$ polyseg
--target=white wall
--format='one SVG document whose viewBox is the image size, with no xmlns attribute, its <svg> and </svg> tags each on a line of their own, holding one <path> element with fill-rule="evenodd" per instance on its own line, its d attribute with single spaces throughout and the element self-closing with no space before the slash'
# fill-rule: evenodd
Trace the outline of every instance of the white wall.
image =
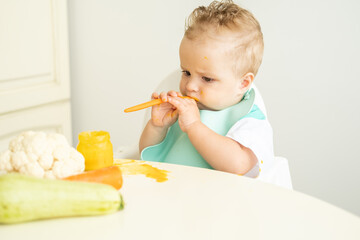
<svg viewBox="0 0 360 240">
<path fill-rule="evenodd" d="M 256 84 L 263 94 L 268 111 L 269 118 L 273 126 L 276 155 L 284 156 L 289 159 L 294 188 L 299 191 L 309 194 L 360 215 L 360 176 L 357 171 L 360 167 L 359 139 L 360 135 L 360 93 L 360 68 L 358 59 L 360 55 L 360 14 L 360 2 L 355 0 L 309 1 L 267 0 L 245 1 L 236 1 L 253 12 L 262 25 L 265 42 L 265 52 L 263 64 L 256 80 Z M 207 5 L 210 1 L 173 0 L 133 1 L 105 0 L 71 0 L 69 4 L 70 45 L 72 90 L 72 106 L 74 145 L 78 142 L 76 137 L 80 131 L 104 129 L 110 132 L 114 147 L 136 143 L 140 135 L 144 112 L 123 113 L 124 108 L 148 100 L 153 90 L 160 80 L 179 66 L 178 53 L 178 46 L 182 37 L 185 19 L 195 7 L 201 4 Z"/>
</svg>

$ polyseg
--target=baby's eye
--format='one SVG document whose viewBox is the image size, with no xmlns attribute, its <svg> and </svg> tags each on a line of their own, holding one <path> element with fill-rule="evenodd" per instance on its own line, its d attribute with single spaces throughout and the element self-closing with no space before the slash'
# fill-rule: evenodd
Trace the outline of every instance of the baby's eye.
<svg viewBox="0 0 360 240">
<path fill-rule="evenodd" d="M 189 71 L 183 70 L 182 73 L 186 76 L 190 76 L 191 75 Z"/>
<path fill-rule="evenodd" d="M 214 80 L 214 79 L 207 77 L 203 76 L 205 77 L 202 77 L 203 80 L 207 82 L 210 82 Z"/>
</svg>

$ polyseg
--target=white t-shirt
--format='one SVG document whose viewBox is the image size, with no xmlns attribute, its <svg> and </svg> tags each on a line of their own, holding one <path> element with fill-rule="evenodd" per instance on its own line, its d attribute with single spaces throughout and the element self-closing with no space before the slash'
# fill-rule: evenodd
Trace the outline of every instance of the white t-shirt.
<svg viewBox="0 0 360 240">
<path fill-rule="evenodd" d="M 255 93 L 255 98 L 253 106 L 250 112 L 244 117 L 233 125 L 228 132 L 226 136 L 236 141 L 242 145 L 252 150 L 259 162 L 248 172 L 244 175 L 249 177 L 256 178 L 263 181 L 282 186 L 288 188 L 292 188 L 290 175 L 288 166 L 283 164 L 279 167 L 279 164 L 275 162 L 273 147 L 273 130 L 267 118 L 266 110 L 261 95 L 255 86 L 253 86 Z"/>
</svg>

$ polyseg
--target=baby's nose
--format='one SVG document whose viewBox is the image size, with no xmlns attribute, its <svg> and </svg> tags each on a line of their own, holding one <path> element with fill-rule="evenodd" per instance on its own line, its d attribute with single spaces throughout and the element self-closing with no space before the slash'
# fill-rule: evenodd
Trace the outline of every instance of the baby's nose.
<svg viewBox="0 0 360 240">
<path fill-rule="evenodd" d="M 196 92 L 199 90 L 198 86 L 194 80 L 191 80 L 187 82 L 186 87 L 187 91 Z"/>
</svg>

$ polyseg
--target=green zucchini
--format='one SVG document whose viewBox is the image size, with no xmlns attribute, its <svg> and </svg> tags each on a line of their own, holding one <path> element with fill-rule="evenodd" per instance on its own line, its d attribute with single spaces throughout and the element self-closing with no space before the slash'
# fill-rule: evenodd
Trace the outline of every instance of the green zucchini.
<svg viewBox="0 0 360 240">
<path fill-rule="evenodd" d="M 112 186 L 98 183 L 81 182 L 58 180 L 42 179 L 13 173 L 11 174 L 5 174 L 0 176 L 0 223 L 9 224 L 41 219 L 76 216 L 86 216 L 112 213 L 117 211 L 123 209 L 124 205 L 121 194 Z"/>
</svg>

